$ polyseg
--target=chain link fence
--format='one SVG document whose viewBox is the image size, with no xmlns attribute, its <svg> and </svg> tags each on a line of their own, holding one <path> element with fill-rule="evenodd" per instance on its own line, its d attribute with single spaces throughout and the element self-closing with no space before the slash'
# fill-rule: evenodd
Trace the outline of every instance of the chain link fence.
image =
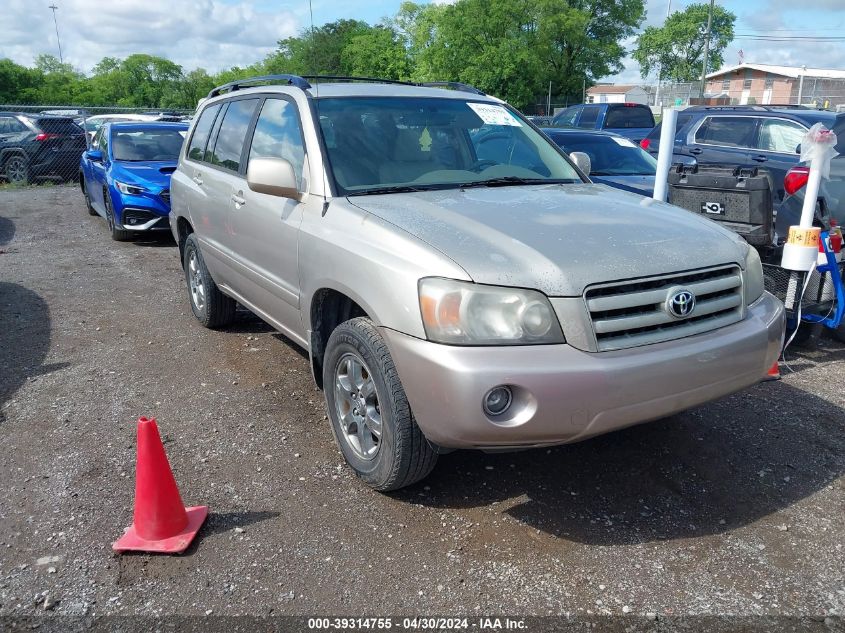
<svg viewBox="0 0 845 633">
<path fill-rule="evenodd" d="M 130 108 L 115 106 L 95 107 L 40 105 L 0 104 L 0 186 L 23 186 L 37 184 L 53 184 L 78 180 L 81 154 L 88 149 L 98 130 L 104 123 L 123 121 L 189 121 L 192 111 Z"/>
<path fill-rule="evenodd" d="M 705 83 L 705 97 L 701 98 L 701 82 L 673 83 L 662 83 L 642 86 L 648 95 L 649 105 L 660 107 L 698 105 L 794 105 L 845 112 L 845 80 L 814 77 L 807 76 L 801 80 L 781 81 L 709 81 Z"/>
</svg>

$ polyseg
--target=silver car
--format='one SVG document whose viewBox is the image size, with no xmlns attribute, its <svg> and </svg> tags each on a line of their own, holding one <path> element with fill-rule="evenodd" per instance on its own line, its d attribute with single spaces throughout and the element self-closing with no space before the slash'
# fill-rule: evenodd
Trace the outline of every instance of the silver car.
<svg viewBox="0 0 845 633">
<path fill-rule="evenodd" d="M 459 84 L 450 89 L 392 83 L 311 83 L 297 76 L 279 76 L 214 89 L 198 110 L 173 177 L 171 223 L 183 262 L 193 314 L 207 327 L 223 327 L 233 320 L 237 301 L 309 351 L 315 382 L 323 389 L 332 430 L 348 463 L 365 482 L 377 490 L 394 490 L 422 479 L 433 469 L 438 454 L 457 448 L 500 450 L 569 443 L 681 411 L 757 383 L 778 357 L 784 333 L 783 305 L 765 291 L 758 254 L 733 233 L 675 207 L 590 182 L 567 157 L 506 103 Z"/>
</svg>

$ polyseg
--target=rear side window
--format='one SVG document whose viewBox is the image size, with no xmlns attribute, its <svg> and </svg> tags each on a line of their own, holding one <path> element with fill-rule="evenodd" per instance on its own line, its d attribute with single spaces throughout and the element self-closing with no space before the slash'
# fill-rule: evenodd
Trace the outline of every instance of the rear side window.
<svg viewBox="0 0 845 633">
<path fill-rule="evenodd" d="M 833 126 L 832 131 L 837 135 L 837 143 L 834 149 L 841 155 L 845 155 L 845 113 L 837 116 L 836 120 Z"/>
<path fill-rule="evenodd" d="M 694 115 L 690 113 L 679 112 L 677 116 L 676 127 L 676 134 L 682 130 L 694 117 Z M 648 139 L 655 142 L 661 138 L 662 125 L 655 125 L 646 137 Z M 651 149 L 650 145 L 649 149 Z"/>
<path fill-rule="evenodd" d="M 654 126 L 654 119 L 651 111 L 648 107 L 642 106 L 626 106 L 610 106 L 603 127 L 606 128 L 650 128 Z"/>
<path fill-rule="evenodd" d="M 695 140 L 698 143 L 725 146 L 750 148 L 754 146 L 754 141 L 757 119 L 753 117 L 727 117 L 709 117 L 701 127 L 696 131 Z"/>
<path fill-rule="evenodd" d="M 0 117 L 0 134 L 17 134 L 28 131 L 27 127 L 17 119 L 13 117 Z"/>
<path fill-rule="evenodd" d="M 193 160 L 201 161 L 203 157 L 210 132 L 216 116 L 222 105 L 216 104 L 205 109 L 202 113 L 194 129 L 189 146 L 187 157 Z"/>
<path fill-rule="evenodd" d="M 594 129 L 600 112 L 600 106 L 586 106 L 582 109 L 582 113 L 577 125 L 578 128 L 590 129 Z"/>
<path fill-rule="evenodd" d="M 766 151 L 794 154 L 806 131 L 804 127 L 794 122 L 781 119 L 762 119 L 757 148 Z"/>
<path fill-rule="evenodd" d="M 259 99 L 243 99 L 230 102 L 219 129 L 210 159 L 211 164 L 233 171 L 239 171 L 244 144 L 252 117 Z"/>
<path fill-rule="evenodd" d="M 52 119 L 43 118 L 35 121 L 37 127 L 46 133 L 66 135 L 78 135 L 83 133 L 82 129 L 74 123 L 72 119 Z"/>
<path fill-rule="evenodd" d="M 559 127 L 574 127 L 577 116 L 581 108 L 577 106 L 573 106 L 566 109 L 558 114 L 553 120 L 553 125 Z"/>
<path fill-rule="evenodd" d="M 270 157 L 287 159 L 292 165 L 297 179 L 297 185 L 301 188 L 302 172 L 305 153 L 303 143 L 301 127 L 296 106 L 286 100 L 272 98 L 265 101 L 256 124 L 250 150 L 249 159 Z"/>
</svg>

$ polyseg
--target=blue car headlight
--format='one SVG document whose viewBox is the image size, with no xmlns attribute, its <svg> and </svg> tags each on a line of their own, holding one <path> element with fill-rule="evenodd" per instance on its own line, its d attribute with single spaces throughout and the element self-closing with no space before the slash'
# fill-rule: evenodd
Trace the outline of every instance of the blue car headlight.
<svg viewBox="0 0 845 633">
<path fill-rule="evenodd" d="M 114 181 L 115 186 L 122 194 L 131 195 L 137 195 L 145 193 L 146 191 L 144 188 L 124 183 L 118 181 Z"/>
</svg>

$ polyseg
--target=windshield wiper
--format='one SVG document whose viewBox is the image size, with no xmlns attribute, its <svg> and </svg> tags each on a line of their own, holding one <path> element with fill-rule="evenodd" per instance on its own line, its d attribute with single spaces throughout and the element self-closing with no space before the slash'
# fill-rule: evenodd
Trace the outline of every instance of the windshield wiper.
<svg viewBox="0 0 845 633">
<path fill-rule="evenodd" d="M 393 193 L 403 193 L 427 191 L 430 190 L 443 188 L 443 186 L 437 185 L 424 185 L 422 186 L 402 185 L 394 186 L 379 187 L 347 192 L 347 196 L 373 195 Z"/>
<path fill-rule="evenodd" d="M 571 184 L 575 182 L 581 182 L 573 179 L 558 179 L 536 178 L 525 178 L 514 176 L 505 176 L 501 177 L 493 178 L 483 180 L 466 182 L 457 185 L 460 189 L 475 187 L 491 187 L 517 185 L 556 184 Z"/>
</svg>

